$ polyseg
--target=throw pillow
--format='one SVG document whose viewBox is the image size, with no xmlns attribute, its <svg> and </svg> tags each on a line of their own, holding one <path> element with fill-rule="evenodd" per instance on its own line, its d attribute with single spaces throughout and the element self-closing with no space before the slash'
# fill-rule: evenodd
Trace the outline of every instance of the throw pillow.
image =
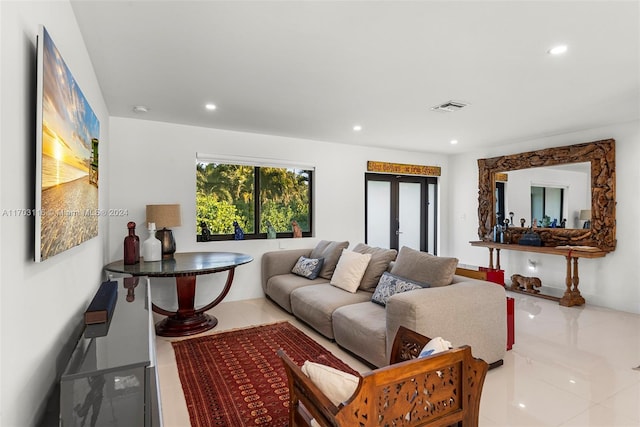
<svg viewBox="0 0 640 427">
<path fill-rule="evenodd" d="M 426 357 L 431 355 L 449 350 L 452 346 L 450 342 L 445 340 L 441 337 L 436 337 L 432 339 L 424 346 L 419 355 L 418 358 Z"/>
<path fill-rule="evenodd" d="M 294 274 L 307 278 L 311 280 L 316 279 L 322 267 L 324 259 L 322 258 L 317 258 L 317 259 L 300 256 L 300 257 L 293 268 L 291 272 Z"/>
<path fill-rule="evenodd" d="M 340 258 L 342 250 L 348 248 L 349 242 L 347 241 L 341 242 L 321 240 L 312 251 L 309 257 L 312 258 L 324 258 L 324 262 L 319 274 L 320 277 L 330 280 L 334 272 L 339 258 Z"/>
<path fill-rule="evenodd" d="M 428 283 L 433 287 L 437 287 L 449 285 L 452 283 L 455 272 L 458 262 L 458 258 L 451 258 L 435 256 L 427 253 L 419 251 L 403 246 L 400 250 L 396 260 L 391 270 L 392 274 L 419 282 Z"/>
<path fill-rule="evenodd" d="M 360 243 L 353 248 L 354 253 L 355 252 L 366 254 L 368 253 L 372 255 L 371 259 L 360 284 L 360 289 L 373 292 L 376 287 L 383 272 L 387 270 L 390 264 L 397 257 L 397 251 L 394 249 L 387 249 L 369 246 L 362 243 Z"/>
<path fill-rule="evenodd" d="M 380 305 L 385 306 L 389 298 L 395 294 L 417 289 L 429 287 L 429 284 L 419 283 L 400 277 L 394 275 L 387 272 L 384 272 L 381 277 L 372 297 L 371 301 Z"/>
<path fill-rule="evenodd" d="M 359 377 L 353 375 L 328 366 L 306 360 L 301 368 L 302 372 L 310 378 L 310 379 L 334 405 L 338 406 L 347 401 L 353 395 L 359 384 Z"/>
<path fill-rule="evenodd" d="M 342 254 L 339 259 L 336 267 L 330 282 L 330 284 L 352 293 L 356 293 L 371 258 L 371 254 L 361 254 L 343 249 Z"/>
</svg>

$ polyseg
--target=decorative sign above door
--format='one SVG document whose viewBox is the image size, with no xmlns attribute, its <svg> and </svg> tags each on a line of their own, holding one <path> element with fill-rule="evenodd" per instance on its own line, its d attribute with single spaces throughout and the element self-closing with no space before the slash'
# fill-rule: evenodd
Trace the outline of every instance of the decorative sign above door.
<svg viewBox="0 0 640 427">
<path fill-rule="evenodd" d="M 374 161 L 367 161 L 367 171 L 370 172 L 386 173 L 406 175 L 436 176 L 441 176 L 441 168 L 437 166 L 414 165 L 408 164 L 393 163 Z"/>
</svg>

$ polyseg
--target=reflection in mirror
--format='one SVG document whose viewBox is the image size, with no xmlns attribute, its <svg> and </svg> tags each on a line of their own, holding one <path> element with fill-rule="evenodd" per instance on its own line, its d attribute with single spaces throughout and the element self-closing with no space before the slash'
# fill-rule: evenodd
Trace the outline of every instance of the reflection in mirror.
<svg viewBox="0 0 640 427">
<path fill-rule="evenodd" d="M 510 225 L 529 227 L 534 223 L 534 218 L 538 227 L 551 227 L 575 229 L 583 228 L 584 221 L 580 219 L 580 211 L 591 208 L 591 187 L 590 162 L 583 162 L 561 165 L 506 171 L 496 174 L 496 214 L 501 224 L 505 216 L 509 219 L 509 214 L 513 213 L 513 220 Z"/>
</svg>

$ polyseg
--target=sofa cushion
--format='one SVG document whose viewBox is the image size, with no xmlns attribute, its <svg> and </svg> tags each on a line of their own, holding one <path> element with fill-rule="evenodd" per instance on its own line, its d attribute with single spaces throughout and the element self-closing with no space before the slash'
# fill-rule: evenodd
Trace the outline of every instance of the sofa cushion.
<svg viewBox="0 0 640 427">
<path fill-rule="evenodd" d="M 284 309 L 290 313 L 292 312 L 290 298 L 291 293 L 298 288 L 313 285 L 326 284 L 327 280 L 322 278 L 318 278 L 311 280 L 303 277 L 288 273 L 288 274 L 277 275 L 268 279 L 265 294 Z"/>
<path fill-rule="evenodd" d="M 366 254 L 371 254 L 371 258 L 360 284 L 359 288 L 363 290 L 372 291 L 375 289 L 383 272 L 387 271 L 390 263 L 396 259 L 397 253 L 396 249 L 388 249 L 369 246 L 363 243 L 358 243 L 353 249 L 354 252 Z"/>
<path fill-rule="evenodd" d="M 356 354 L 375 366 L 379 367 L 388 365 L 389 358 L 386 353 L 386 313 L 384 307 L 367 301 L 338 308 L 333 313 L 333 324 L 335 339 L 340 346 Z"/>
<path fill-rule="evenodd" d="M 359 286 L 371 258 L 371 254 L 363 254 L 349 251 L 343 249 L 330 282 L 333 285 L 352 293 L 355 293 Z"/>
<path fill-rule="evenodd" d="M 396 294 L 430 286 L 428 284 L 420 283 L 394 275 L 384 271 L 378 285 L 373 293 L 371 301 L 379 305 L 385 306 L 389 298 Z"/>
<path fill-rule="evenodd" d="M 323 258 L 309 258 L 302 256 L 300 257 L 294 266 L 291 271 L 292 273 L 305 278 L 312 280 L 318 277 L 318 275 L 322 267 L 324 260 Z"/>
<path fill-rule="evenodd" d="M 458 262 L 458 258 L 439 257 L 403 246 L 400 250 L 396 260 L 391 270 L 392 274 L 422 283 L 427 283 L 432 287 L 446 286 L 451 284 Z"/>
<path fill-rule="evenodd" d="M 302 287 L 295 290 L 291 293 L 291 306 L 292 312 L 296 317 L 305 322 L 327 338 L 334 339 L 333 333 L 332 314 L 337 308 L 347 305 L 367 301 L 371 299 L 371 293 L 359 290 L 355 293 L 351 293 L 326 283 L 318 285 Z"/>
<path fill-rule="evenodd" d="M 343 249 L 347 248 L 349 244 L 348 240 L 342 242 L 321 240 L 311 252 L 309 258 L 324 258 L 324 262 L 321 270 L 318 276 L 330 280 L 332 276 Z"/>
</svg>

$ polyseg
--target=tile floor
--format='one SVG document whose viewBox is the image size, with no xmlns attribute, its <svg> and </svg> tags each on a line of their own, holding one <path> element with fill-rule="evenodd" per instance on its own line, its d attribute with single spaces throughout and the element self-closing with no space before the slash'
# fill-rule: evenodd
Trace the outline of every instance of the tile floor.
<svg viewBox="0 0 640 427">
<path fill-rule="evenodd" d="M 640 366 L 640 316 L 593 306 L 565 308 L 554 302 L 513 293 L 516 303 L 516 342 L 512 351 L 507 352 L 503 366 L 490 371 L 487 375 L 481 399 L 480 426 L 573 426 L 640 426 L 640 371 L 632 368 Z M 212 332 L 284 320 L 288 320 L 311 336 L 355 369 L 362 372 L 370 369 L 332 343 L 305 327 L 265 298 L 221 303 L 210 312 L 219 319 L 219 324 Z M 157 337 L 156 346 L 164 423 L 166 427 L 189 427 L 189 418 L 177 372 L 170 339 Z"/>
</svg>

